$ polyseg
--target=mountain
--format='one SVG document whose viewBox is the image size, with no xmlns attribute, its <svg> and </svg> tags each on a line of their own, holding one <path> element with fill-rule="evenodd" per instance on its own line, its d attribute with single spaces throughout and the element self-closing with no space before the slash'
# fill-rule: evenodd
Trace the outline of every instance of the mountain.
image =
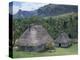
<svg viewBox="0 0 80 60">
<path fill-rule="evenodd" d="M 38 15 L 41 16 L 53 16 L 66 13 L 73 12 L 77 12 L 78 11 L 78 7 L 77 6 L 69 5 L 60 5 L 48 4 L 50 5 L 46 5 L 42 7 L 37 10 L 38 11 Z"/>
<path fill-rule="evenodd" d="M 13 10 L 11 8 L 13 3 L 10 3 L 9 5 L 9 9 L 10 11 L 9 10 L 10 14 L 12 14 L 14 19 L 15 18 L 22 18 L 34 16 L 43 16 L 41 17 L 48 16 L 54 16 L 62 14 L 74 12 L 78 12 L 78 7 L 74 5 L 61 5 L 49 4 L 39 8 L 39 9 L 32 11 L 24 11 L 20 9 L 16 14 L 13 15 L 12 12 L 11 10 Z"/>
<path fill-rule="evenodd" d="M 36 16 L 37 15 L 37 11 L 36 10 L 34 11 L 24 11 L 20 10 L 15 14 L 14 13 L 13 18 L 23 18 L 27 17 Z"/>
</svg>

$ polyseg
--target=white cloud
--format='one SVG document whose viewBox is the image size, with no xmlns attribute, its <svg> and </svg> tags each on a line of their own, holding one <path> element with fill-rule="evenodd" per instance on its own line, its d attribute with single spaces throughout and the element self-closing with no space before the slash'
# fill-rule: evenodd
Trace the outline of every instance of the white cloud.
<svg viewBox="0 0 80 60">
<path fill-rule="evenodd" d="M 13 14 L 15 14 L 19 11 L 20 7 L 15 5 L 13 5 Z"/>
<path fill-rule="evenodd" d="M 45 4 L 41 3 L 37 3 L 25 2 L 13 2 L 13 14 L 16 14 L 19 10 L 19 9 L 27 11 L 32 11 L 37 9 L 45 5 L 47 5 L 47 3 Z"/>
<path fill-rule="evenodd" d="M 22 3 L 21 6 L 22 4 L 21 9 L 24 10 L 30 11 L 35 10 L 45 5 L 47 5 L 47 4 L 35 3 Z"/>
</svg>

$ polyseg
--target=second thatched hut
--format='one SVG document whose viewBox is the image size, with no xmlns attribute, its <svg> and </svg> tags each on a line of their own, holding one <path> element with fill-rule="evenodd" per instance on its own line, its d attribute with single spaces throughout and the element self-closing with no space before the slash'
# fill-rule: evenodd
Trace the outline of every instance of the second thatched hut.
<svg viewBox="0 0 80 60">
<path fill-rule="evenodd" d="M 61 34 L 57 37 L 59 38 L 56 38 L 55 42 L 55 46 L 58 47 L 69 47 L 71 44 L 71 40 L 68 36 L 67 33 L 63 32 L 61 32 Z"/>
</svg>

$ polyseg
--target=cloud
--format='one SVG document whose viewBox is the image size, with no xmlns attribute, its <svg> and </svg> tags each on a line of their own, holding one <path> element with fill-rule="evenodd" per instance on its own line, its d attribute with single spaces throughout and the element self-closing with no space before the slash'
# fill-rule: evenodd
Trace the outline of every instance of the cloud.
<svg viewBox="0 0 80 60">
<path fill-rule="evenodd" d="M 19 11 L 20 7 L 18 6 L 13 5 L 13 14 L 15 14 Z"/>
<path fill-rule="evenodd" d="M 16 14 L 19 10 L 19 9 L 27 11 L 32 11 L 37 9 L 45 5 L 46 5 L 48 4 L 37 3 L 25 2 L 14 2 L 13 0 L 13 14 Z"/>
<path fill-rule="evenodd" d="M 21 3 L 19 2 L 13 2 L 15 1 L 9 3 L 9 13 L 12 14 L 16 14 L 19 10 L 21 6 Z"/>
<path fill-rule="evenodd" d="M 30 11 L 35 10 L 45 5 L 47 5 L 47 4 L 35 3 L 22 3 L 21 9 L 24 10 Z"/>
</svg>

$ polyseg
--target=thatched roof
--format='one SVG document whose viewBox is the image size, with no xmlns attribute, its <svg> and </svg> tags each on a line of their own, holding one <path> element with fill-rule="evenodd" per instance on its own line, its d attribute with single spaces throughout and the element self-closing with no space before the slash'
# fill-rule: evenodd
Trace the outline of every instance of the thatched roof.
<svg viewBox="0 0 80 60">
<path fill-rule="evenodd" d="M 31 27 L 29 32 L 29 29 L 27 29 L 21 36 L 18 40 L 17 45 L 22 46 L 38 46 L 42 44 L 45 44 L 49 41 L 53 43 L 53 40 L 48 33 L 45 28 L 44 28 L 40 25 L 35 25 Z"/>
<path fill-rule="evenodd" d="M 65 32 L 61 32 L 61 33 L 55 41 L 55 43 L 68 43 L 72 40 L 71 39 L 70 40 L 68 36 Z"/>
</svg>

